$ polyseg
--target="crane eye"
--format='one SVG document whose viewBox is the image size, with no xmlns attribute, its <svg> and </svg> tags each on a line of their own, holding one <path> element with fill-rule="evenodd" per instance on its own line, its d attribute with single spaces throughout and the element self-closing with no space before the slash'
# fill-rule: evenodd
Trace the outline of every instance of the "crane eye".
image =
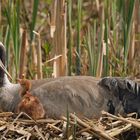
<svg viewBox="0 0 140 140">
<path fill-rule="evenodd" d="M 128 90 L 131 91 L 132 91 L 132 87 L 129 81 L 127 81 L 126 84 Z"/>
<path fill-rule="evenodd" d="M 126 80 L 125 83 L 126 81 L 126 87 L 129 92 L 133 93 L 137 93 L 135 90 L 135 85 L 136 83 L 130 80 Z"/>
<path fill-rule="evenodd" d="M 129 92 L 134 93 L 138 95 L 139 94 L 139 90 L 140 88 L 138 84 L 130 80 L 126 80 L 126 88 L 127 88 Z"/>
</svg>

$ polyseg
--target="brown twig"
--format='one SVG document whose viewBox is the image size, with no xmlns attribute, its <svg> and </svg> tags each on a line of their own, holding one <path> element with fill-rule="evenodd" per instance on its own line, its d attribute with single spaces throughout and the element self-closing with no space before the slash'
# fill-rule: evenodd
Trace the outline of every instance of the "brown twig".
<svg viewBox="0 0 140 140">
<path fill-rule="evenodd" d="M 92 127 L 87 124 L 81 120 L 76 116 L 72 114 L 70 114 L 70 116 L 72 119 L 76 119 L 78 124 L 84 126 L 82 127 L 90 128 L 90 130 L 94 132 L 94 135 L 98 136 L 96 137 L 101 137 L 105 139 L 106 140 L 113 140 L 115 139 L 110 136 L 105 132 L 101 130 L 96 126 L 94 124 L 94 127 Z"/>
<path fill-rule="evenodd" d="M 67 122 L 67 118 L 63 116 L 61 116 L 61 119 L 66 122 Z M 75 124 L 75 122 L 71 120 L 69 120 L 69 123 L 73 125 Z"/>
<path fill-rule="evenodd" d="M 126 124 L 128 125 L 122 125 L 116 128 L 112 129 L 108 131 L 106 131 L 109 135 L 113 137 L 118 135 L 131 129 L 132 127 L 132 125 L 130 124 Z M 123 128 L 120 128 L 121 127 Z"/>
<path fill-rule="evenodd" d="M 0 112 L 0 117 L 10 117 L 15 113 L 9 112 L 2 112 L 1 114 Z"/>
<path fill-rule="evenodd" d="M 125 121 L 123 122 L 129 123 L 136 127 L 140 129 L 140 123 L 130 120 L 127 119 L 122 117 L 118 117 L 107 112 L 103 111 L 102 110 L 102 114 L 109 116 L 118 120 Z"/>
<path fill-rule="evenodd" d="M 34 127 L 39 136 L 43 139 L 41 140 L 45 140 L 45 138 L 36 125 L 35 127 Z"/>
<path fill-rule="evenodd" d="M 37 121 L 31 120 L 19 119 L 16 121 L 25 125 L 29 125 L 37 123 L 35 124 L 42 124 L 51 123 L 55 123 L 59 121 L 60 120 L 47 119 L 35 120 Z"/>
<path fill-rule="evenodd" d="M 14 120 L 9 126 L 8 128 L 7 126 L 7 129 L 3 135 L 1 139 L 2 140 L 11 128 L 12 127 L 14 127 L 14 123 L 17 121 L 20 116 L 24 115 L 33 120 L 32 118 L 25 113 L 23 112 L 21 112 Z M 34 122 L 35 122 L 35 121 L 34 120 Z"/>
<path fill-rule="evenodd" d="M 47 128 L 51 128 L 57 131 L 62 132 L 62 130 L 55 126 L 51 124 L 46 125 L 49 127 Z"/>
</svg>

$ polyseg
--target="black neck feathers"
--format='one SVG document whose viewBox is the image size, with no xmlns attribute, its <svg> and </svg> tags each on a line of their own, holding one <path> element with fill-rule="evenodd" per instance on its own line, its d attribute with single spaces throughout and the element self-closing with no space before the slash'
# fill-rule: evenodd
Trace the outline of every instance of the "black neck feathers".
<svg viewBox="0 0 140 140">
<path fill-rule="evenodd" d="M 6 52 L 4 45 L 0 42 L 0 59 L 2 62 L 5 67 Z M 5 74 L 1 67 L 0 68 L 0 87 L 3 86 L 4 82 L 4 76 Z"/>
</svg>

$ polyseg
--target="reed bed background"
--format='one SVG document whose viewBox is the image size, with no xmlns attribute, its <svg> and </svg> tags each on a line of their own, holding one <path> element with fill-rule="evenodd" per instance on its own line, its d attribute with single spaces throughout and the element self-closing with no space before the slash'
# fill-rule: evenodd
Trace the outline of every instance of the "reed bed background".
<svg viewBox="0 0 140 140">
<path fill-rule="evenodd" d="M 14 79 L 21 76 L 23 72 L 29 79 L 36 79 L 50 77 L 55 77 L 67 75 L 90 75 L 98 77 L 107 76 L 128 76 L 140 78 L 140 0 L 76 0 L 78 1 L 70 0 L 41 0 L 43 1 L 35 0 L 26 1 L 16 0 L 6 0 L 0 2 L 0 39 L 6 47 L 7 51 L 7 69 Z"/>
</svg>

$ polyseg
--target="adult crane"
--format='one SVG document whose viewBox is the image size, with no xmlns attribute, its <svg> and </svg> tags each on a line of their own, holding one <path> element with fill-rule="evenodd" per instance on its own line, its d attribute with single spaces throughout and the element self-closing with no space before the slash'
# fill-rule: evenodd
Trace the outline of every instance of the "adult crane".
<svg viewBox="0 0 140 140">
<path fill-rule="evenodd" d="M 67 112 L 74 113 L 74 112 L 80 117 L 96 118 L 100 117 L 102 109 L 103 110 L 116 114 L 119 113 L 138 111 L 139 106 L 134 107 L 130 110 L 126 107 L 127 105 L 123 103 L 124 97 L 128 95 L 131 96 L 131 91 L 133 91 L 133 84 L 128 85 L 123 81 L 127 80 L 119 78 L 118 79 L 109 77 L 98 80 L 91 76 L 64 76 L 66 77 L 53 78 L 38 80 L 30 80 L 32 86 L 30 92 L 30 93 L 38 98 L 41 102 L 43 106 L 45 111 L 46 117 L 53 118 L 58 118 L 62 116 L 66 116 Z M 0 109 L 3 111 L 10 111 L 15 112 L 18 105 L 22 97 L 19 96 L 20 84 L 14 84 L 9 81 L 4 71 L 4 69 L 0 68 Z M 5 66 L 6 52 L 4 45 L 0 42 L 0 59 Z M 138 97 L 138 95 L 134 93 L 134 96 Z M 131 104 L 135 104 L 134 102 Z M 140 99 L 135 99 L 138 100 Z"/>
</svg>

